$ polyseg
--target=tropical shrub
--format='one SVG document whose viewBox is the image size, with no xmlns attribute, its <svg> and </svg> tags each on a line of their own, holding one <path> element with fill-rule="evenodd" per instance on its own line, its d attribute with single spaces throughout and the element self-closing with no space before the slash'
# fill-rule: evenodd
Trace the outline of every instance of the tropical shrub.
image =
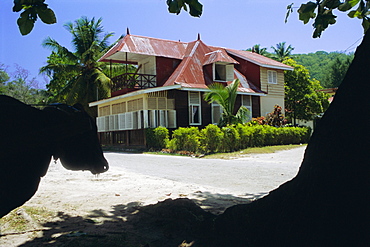
<svg viewBox="0 0 370 247">
<path fill-rule="evenodd" d="M 252 124 L 245 124 L 229 125 L 221 128 L 215 125 L 210 124 L 200 131 L 197 127 L 191 127 L 185 128 L 181 127 L 173 131 L 171 140 L 169 140 L 169 131 L 165 127 L 161 127 L 146 130 L 147 144 L 148 148 L 157 149 L 167 148 L 173 151 L 184 151 L 194 153 L 230 152 L 251 147 L 255 147 L 273 145 L 287 145 L 292 144 L 307 143 L 311 134 L 311 129 L 308 127 L 275 127 L 267 125 Z"/>
<path fill-rule="evenodd" d="M 200 131 L 201 137 L 200 135 L 201 150 L 205 153 L 211 153 L 219 151 L 221 149 L 223 140 L 224 138 L 224 134 L 218 126 L 211 124 L 210 124 Z"/>
<path fill-rule="evenodd" d="M 235 151 L 239 149 L 239 146 L 240 136 L 236 128 L 232 125 L 227 125 L 229 126 L 222 127 L 221 130 L 223 132 L 224 136 L 222 144 L 222 148 L 224 152 L 228 152 Z"/>
<path fill-rule="evenodd" d="M 176 151 L 184 150 L 192 152 L 196 152 L 199 150 L 200 144 L 200 132 L 198 128 L 196 127 L 191 127 L 185 128 L 181 127 L 173 131 L 172 135 L 172 139 L 168 142 L 167 148 Z"/>
<path fill-rule="evenodd" d="M 146 129 L 146 136 L 147 146 L 152 149 L 160 149 L 165 148 L 169 140 L 169 131 L 167 128 L 160 126 L 154 129 L 152 128 L 149 129 Z"/>
</svg>

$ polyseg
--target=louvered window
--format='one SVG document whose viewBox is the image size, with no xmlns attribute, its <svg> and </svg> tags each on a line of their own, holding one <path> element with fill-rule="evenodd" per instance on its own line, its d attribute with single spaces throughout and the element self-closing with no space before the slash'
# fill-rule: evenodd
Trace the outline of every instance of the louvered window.
<svg viewBox="0 0 370 247">
<path fill-rule="evenodd" d="M 200 125 L 201 123 L 201 110 L 200 93 L 198 92 L 189 92 L 189 124 L 196 125 Z"/>
<path fill-rule="evenodd" d="M 222 108 L 219 104 L 215 103 L 212 103 L 211 108 L 212 106 L 212 113 L 211 111 L 212 117 L 212 123 L 214 124 L 218 124 L 220 121 L 221 117 L 223 110 L 222 112 Z"/>
<path fill-rule="evenodd" d="M 249 117 L 248 121 L 250 121 L 252 118 L 252 109 L 251 96 L 249 95 L 242 95 L 242 106 L 246 107 L 249 111 Z"/>
</svg>

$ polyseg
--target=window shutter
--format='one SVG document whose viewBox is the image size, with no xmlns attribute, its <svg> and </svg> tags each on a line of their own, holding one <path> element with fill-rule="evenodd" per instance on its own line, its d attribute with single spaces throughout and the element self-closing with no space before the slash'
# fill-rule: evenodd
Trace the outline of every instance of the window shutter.
<svg viewBox="0 0 370 247">
<path fill-rule="evenodd" d="M 158 98 L 158 108 L 159 110 L 163 110 L 167 109 L 166 102 L 166 98 Z"/>
<path fill-rule="evenodd" d="M 157 124 L 157 111 L 155 110 L 150 110 L 149 113 L 149 126 L 150 128 L 154 128 L 158 127 Z"/>
<path fill-rule="evenodd" d="M 192 104 L 196 104 L 196 105 L 200 104 L 200 101 L 199 92 L 189 92 L 189 102 L 190 106 Z"/>
<path fill-rule="evenodd" d="M 251 106 L 251 96 L 249 95 L 242 95 L 242 105 L 248 107 L 246 106 Z"/>
<path fill-rule="evenodd" d="M 157 98 L 148 98 L 148 109 L 157 109 Z"/>
<path fill-rule="evenodd" d="M 126 124 L 125 117 L 126 113 L 121 113 L 123 114 L 118 114 L 118 130 L 125 130 L 126 128 Z"/>
<path fill-rule="evenodd" d="M 126 113 L 125 119 L 126 129 L 133 129 L 133 112 L 130 112 Z"/>
<path fill-rule="evenodd" d="M 158 113 L 159 122 L 159 126 L 167 127 L 165 126 L 167 126 L 166 115 L 166 111 L 164 110 L 159 110 Z"/>
<path fill-rule="evenodd" d="M 177 128 L 176 121 L 176 111 L 174 110 L 169 110 L 168 113 L 168 128 Z"/>
<path fill-rule="evenodd" d="M 234 79 L 234 65 L 232 64 L 228 65 L 226 65 L 226 81 L 233 81 Z"/>
<path fill-rule="evenodd" d="M 222 112 L 222 109 L 220 105 L 213 103 L 212 106 L 212 123 L 214 124 L 218 124 L 220 120 Z"/>
</svg>

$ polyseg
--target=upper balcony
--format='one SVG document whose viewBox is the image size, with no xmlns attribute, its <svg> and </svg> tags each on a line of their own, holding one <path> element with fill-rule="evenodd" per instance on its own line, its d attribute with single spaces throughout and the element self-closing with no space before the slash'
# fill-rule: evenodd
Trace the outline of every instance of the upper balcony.
<svg viewBox="0 0 370 247">
<path fill-rule="evenodd" d="M 149 88 L 156 87 L 156 75 L 145 74 L 131 73 L 126 73 L 115 77 L 111 79 L 113 84 L 112 88 L 112 92 L 121 91 L 129 91 L 143 89 Z"/>
</svg>

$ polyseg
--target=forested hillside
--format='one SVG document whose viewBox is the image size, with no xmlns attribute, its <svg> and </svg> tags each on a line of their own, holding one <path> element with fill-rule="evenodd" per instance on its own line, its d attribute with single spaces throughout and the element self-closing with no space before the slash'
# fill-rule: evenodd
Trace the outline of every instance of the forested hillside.
<svg viewBox="0 0 370 247">
<path fill-rule="evenodd" d="M 294 54 L 293 58 L 297 63 L 302 65 L 308 69 L 312 78 L 319 80 L 322 86 L 326 88 L 337 87 L 344 75 L 347 70 L 349 65 L 353 58 L 353 54 L 348 54 L 340 52 L 332 52 L 318 51 L 314 53 L 304 54 Z"/>
</svg>

